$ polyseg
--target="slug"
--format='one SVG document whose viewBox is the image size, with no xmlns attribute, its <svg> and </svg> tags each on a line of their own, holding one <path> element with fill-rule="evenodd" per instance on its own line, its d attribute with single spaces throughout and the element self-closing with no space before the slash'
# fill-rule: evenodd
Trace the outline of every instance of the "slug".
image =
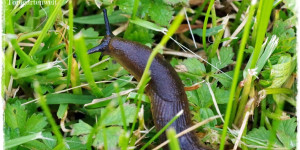
<svg viewBox="0 0 300 150">
<path fill-rule="evenodd" d="M 191 116 L 189 111 L 187 95 L 186 95 L 183 84 L 178 75 L 171 65 L 165 60 L 161 54 L 157 54 L 150 67 L 151 75 L 150 74 L 151 79 L 148 84 L 147 88 L 145 90 L 151 101 L 151 109 L 155 126 L 157 131 L 163 128 L 179 111 L 184 110 L 184 113 L 171 125 L 176 131 L 178 133 L 192 126 Z M 88 53 L 102 52 L 102 54 L 110 55 L 112 57 L 119 63 L 131 74 L 139 81 L 140 80 L 152 50 L 148 47 L 141 44 L 114 36 L 111 31 L 107 14 L 105 8 L 103 11 L 106 30 L 106 35 L 100 45 L 89 50 Z M 202 147 L 199 142 L 195 132 L 190 132 L 178 138 L 182 150 L 206 150 L 206 148 Z M 162 142 L 166 140 L 166 136 L 164 132 L 160 137 L 160 141 Z M 168 146 L 164 146 L 164 149 L 168 149 Z"/>
</svg>

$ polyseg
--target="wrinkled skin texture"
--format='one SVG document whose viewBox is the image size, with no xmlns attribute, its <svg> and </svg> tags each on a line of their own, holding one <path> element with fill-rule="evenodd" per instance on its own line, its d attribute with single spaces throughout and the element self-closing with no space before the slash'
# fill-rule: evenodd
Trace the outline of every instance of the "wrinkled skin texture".
<svg viewBox="0 0 300 150">
<path fill-rule="evenodd" d="M 184 110 L 183 115 L 178 118 L 171 126 L 176 129 L 176 134 L 192 126 L 191 118 L 188 106 L 188 102 L 184 87 L 178 75 L 171 65 L 167 62 L 166 62 L 161 54 L 158 54 L 155 58 L 150 68 L 151 74 L 151 79 L 146 89 L 146 94 L 150 97 L 151 103 L 151 107 L 153 118 L 157 132 L 164 127 L 180 110 Z M 149 57 L 151 53 L 151 49 L 147 47 L 136 42 L 128 41 L 121 38 L 116 37 L 112 37 L 106 36 L 103 43 L 102 49 L 103 53 L 111 56 L 119 63 L 128 71 L 138 80 L 140 80 L 146 65 Z M 182 150 L 206 150 L 199 143 L 197 136 L 193 131 L 184 135 L 179 138 L 179 142 Z M 165 133 L 159 137 L 161 142 L 166 141 L 166 136 Z M 164 146 L 164 149 L 168 149 L 168 146 Z"/>
</svg>

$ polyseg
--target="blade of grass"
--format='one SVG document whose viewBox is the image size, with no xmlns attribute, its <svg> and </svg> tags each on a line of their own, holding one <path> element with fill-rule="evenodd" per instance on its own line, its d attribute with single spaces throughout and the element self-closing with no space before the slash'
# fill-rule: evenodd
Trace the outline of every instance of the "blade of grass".
<svg viewBox="0 0 300 150">
<path fill-rule="evenodd" d="M 69 39 L 68 48 L 68 64 L 67 81 L 67 87 L 69 87 L 70 80 L 71 78 L 72 66 L 72 62 L 73 56 L 72 58 L 74 38 L 73 35 L 73 5 L 72 0 L 69 0 L 69 17 L 68 21 L 69 25 L 68 35 Z"/>
<path fill-rule="evenodd" d="M 150 139 L 140 150 L 144 150 L 146 148 L 156 139 L 168 128 L 171 124 L 175 121 L 183 114 L 183 110 L 182 110 L 176 114 L 165 126 Z"/>
<path fill-rule="evenodd" d="M 213 58 L 215 56 L 222 38 L 225 30 L 225 28 L 227 25 L 229 18 L 230 17 L 225 17 L 225 18 L 222 23 L 222 25 L 223 25 L 221 30 L 219 30 L 219 33 L 217 35 L 213 44 L 210 52 L 209 53 L 209 59 Z"/>
<path fill-rule="evenodd" d="M 167 137 L 170 142 L 169 143 L 169 148 L 172 150 L 180 150 L 180 148 L 178 140 L 176 137 L 176 132 L 174 128 L 169 128 L 171 129 L 167 130 Z"/>
<path fill-rule="evenodd" d="M 34 32 L 26 33 L 19 36 L 17 40 L 17 42 L 20 42 L 29 38 L 36 37 L 38 37 L 41 33 L 41 31 L 36 31 Z"/>
<path fill-rule="evenodd" d="M 206 37 L 205 39 L 206 35 L 206 31 L 208 20 L 208 16 L 209 18 L 210 11 L 214 3 L 214 0 L 210 0 L 209 7 L 208 5 L 207 12 L 206 13 L 204 22 L 203 27 L 202 39 L 203 45 L 204 50 L 207 52 L 206 41 Z"/>
<path fill-rule="evenodd" d="M 46 101 L 45 97 L 42 93 L 42 90 L 37 80 L 36 82 L 35 80 L 34 84 L 35 94 L 36 92 L 38 99 L 39 97 L 39 103 L 51 126 L 53 132 L 56 137 L 59 144 L 63 144 L 64 142 L 63 137 L 59 130 L 58 126 L 57 126 L 53 117 L 51 113 L 50 109 L 46 103 Z"/>
<path fill-rule="evenodd" d="M 239 50 L 236 63 L 236 66 L 234 70 L 234 74 L 230 91 L 230 94 L 226 110 L 225 117 L 225 122 L 223 126 L 222 136 L 221 139 L 220 146 L 220 150 L 224 150 L 225 143 L 227 131 L 227 128 L 229 125 L 230 118 L 232 110 L 233 101 L 235 94 L 236 86 L 237 88 L 238 79 L 243 58 L 243 55 L 246 44 L 249 36 L 249 32 L 252 18 L 254 14 L 256 2 L 257 1 L 253 0 L 250 7 L 249 13 L 247 18 L 247 22 L 245 26 L 245 29 L 243 34 L 242 39 Z"/>
<path fill-rule="evenodd" d="M 61 49 L 65 47 L 67 45 L 64 43 L 57 45 L 46 50 L 40 51 L 34 55 L 37 57 L 40 57 L 46 55 L 59 49 Z"/>
<path fill-rule="evenodd" d="M 36 65 L 37 63 L 32 59 L 22 50 L 21 49 L 16 39 L 16 35 L 14 38 L 14 24 L 12 20 L 11 11 L 11 9 L 9 5 L 7 5 L 9 4 L 5 5 L 5 26 L 7 37 L 8 35 L 12 36 L 11 39 L 11 43 L 14 49 L 22 60 L 26 63 L 32 65 Z"/>
<path fill-rule="evenodd" d="M 114 85 L 115 91 L 117 95 L 120 108 L 122 118 L 123 126 L 124 129 L 126 133 L 127 131 L 127 123 L 124 109 L 123 102 L 120 95 L 120 90 L 118 84 L 119 83 L 114 83 Z"/>
<path fill-rule="evenodd" d="M 138 12 L 139 1 L 141 0 L 134 0 L 134 4 L 131 18 L 134 20 L 136 18 L 137 10 Z"/>
<path fill-rule="evenodd" d="M 232 26 L 232 29 L 236 29 L 240 23 L 241 21 L 240 22 L 242 14 L 245 10 L 247 7 L 245 6 L 249 5 L 250 0 L 249 2 L 249 0 L 244 0 L 241 2 L 241 6 L 240 6 L 235 18 L 234 22 Z"/>
<path fill-rule="evenodd" d="M 102 97 L 103 95 L 103 94 L 99 88 L 96 84 L 90 68 L 89 59 L 89 57 L 87 53 L 87 48 L 86 48 L 84 39 L 82 34 L 81 32 L 74 36 L 75 43 L 76 51 L 75 51 L 78 57 L 82 68 L 83 68 L 86 79 L 88 82 L 90 87 L 94 94 L 98 97 Z"/>
<path fill-rule="evenodd" d="M 13 148 L 14 147 L 22 144 L 25 143 L 38 139 L 42 139 L 43 138 L 42 133 L 43 132 L 40 132 L 36 133 L 25 136 L 20 137 L 6 141 L 5 142 L 5 149 Z"/>
<path fill-rule="evenodd" d="M 32 56 L 36 53 L 40 46 L 43 40 L 47 33 L 54 23 L 58 14 L 61 10 L 62 2 L 63 4 L 64 0 L 59 0 L 57 3 L 57 4 L 54 10 L 51 14 L 45 25 L 42 30 L 40 35 L 32 48 L 29 54 L 29 56 Z"/>
<path fill-rule="evenodd" d="M 105 108 L 103 112 L 99 118 L 98 117 L 98 121 L 92 129 L 88 136 L 87 142 L 86 145 L 88 150 L 89 150 L 93 149 L 90 147 L 92 147 L 93 139 L 94 135 L 103 127 L 102 123 L 103 121 L 112 110 L 113 112 L 114 106 L 113 102 L 112 102 L 108 104 Z"/>
<path fill-rule="evenodd" d="M 197 8 L 196 13 L 194 16 L 192 21 L 191 24 L 194 24 L 198 18 L 201 14 L 204 8 L 207 4 L 209 1 L 210 0 L 205 0 L 200 7 Z"/>
<path fill-rule="evenodd" d="M 253 54 L 253 57 L 251 62 L 250 69 L 254 69 L 256 65 L 264 39 L 268 25 L 270 16 L 271 15 L 272 7 L 274 0 L 264 0 L 263 3 L 263 7 L 261 7 L 261 16 L 259 22 L 257 31 L 257 35 L 256 39 L 255 46 Z"/>
</svg>

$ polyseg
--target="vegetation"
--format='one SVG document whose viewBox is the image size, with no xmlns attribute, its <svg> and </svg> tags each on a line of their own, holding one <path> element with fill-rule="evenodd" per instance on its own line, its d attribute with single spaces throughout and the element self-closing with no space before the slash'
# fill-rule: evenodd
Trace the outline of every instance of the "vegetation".
<svg viewBox="0 0 300 150">
<path fill-rule="evenodd" d="M 202 143 L 214 149 L 226 149 L 239 148 L 244 150 L 251 149 L 296 149 L 296 76 L 296 30 L 295 1 L 287 0 L 247 0 L 239 1 L 189 0 L 52 0 L 55 4 L 42 0 L 43 5 L 36 4 L 37 0 L 26 1 L 18 0 L 5 0 L 3 8 L 5 18 L 3 42 L 4 57 L 4 68 L 2 76 L 2 95 L 5 100 L 4 119 L 5 149 L 21 150 L 34 149 L 112 149 L 117 147 L 121 149 L 153 149 L 160 144 L 157 137 L 164 131 L 155 131 L 151 113 L 149 98 L 143 93 L 147 83 L 149 70 L 146 69 L 141 82 L 137 82 L 133 77 L 109 56 L 100 57 L 100 53 L 86 55 L 87 50 L 98 45 L 105 34 L 102 9 L 106 7 L 113 32 L 116 36 L 141 43 L 154 49 L 151 58 L 161 52 L 176 70 L 186 88 L 194 124 L 201 122 L 201 126 L 195 129 Z M 180 149 L 175 131 L 166 127 L 166 132 L 172 149 Z M 179 117 L 175 116 L 168 125 Z M 79 58 L 72 57 L 75 52 Z"/>
</svg>

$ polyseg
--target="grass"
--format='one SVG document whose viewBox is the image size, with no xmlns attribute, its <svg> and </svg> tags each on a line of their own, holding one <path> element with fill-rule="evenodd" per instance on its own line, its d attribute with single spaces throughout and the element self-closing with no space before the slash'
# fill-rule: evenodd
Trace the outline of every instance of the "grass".
<svg viewBox="0 0 300 150">
<path fill-rule="evenodd" d="M 196 4 L 186 1 L 142 1 L 138 0 L 130 1 L 121 0 L 103 2 L 100 10 L 94 1 L 84 2 L 56 0 L 56 5 L 23 5 L 13 6 L 6 0 L 4 4 L 5 26 L 3 41 L 3 47 L 5 55 L 2 86 L 4 91 L 1 96 L 5 98 L 4 120 L 5 147 L 16 149 L 111 149 L 115 148 L 126 149 L 159 149 L 163 144 L 174 150 L 180 149 L 178 139 L 182 135 L 193 130 L 198 133 L 201 142 L 214 149 L 259 149 L 258 147 L 269 149 L 279 148 L 284 149 L 296 149 L 296 83 L 296 33 L 293 3 L 279 0 L 237 1 L 219 4 L 213 0 L 207 0 Z M 151 73 L 150 67 L 156 55 L 165 53 L 174 55 L 164 55 L 165 59 L 175 68 L 184 86 L 192 90 L 186 92 L 193 121 L 196 125 L 179 134 L 169 127 L 179 116 L 175 116 L 162 130 L 148 130 L 155 125 L 151 113 L 151 103 L 145 94 Z M 107 9 L 112 29 L 119 33 L 117 37 L 141 43 L 153 49 L 139 83 L 118 63 L 108 56 L 103 56 L 103 63 L 98 63 L 100 54 L 86 55 L 87 50 L 98 45 L 105 34 L 101 13 L 103 7 Z M 158 141 L 161 134 L 167 134 L 168 141 Z M 186 19 L 183 10 L 188 10 Z M 186 21 L 188 16 L 192 26 Z M 221 4 L 228 8 L 222 10 Z M 78 58 L 72 57 L 75 52 Z M 98 97 L 97 102 L 91 102 Z M 195 48 L 195 44 L 201 46 Z M 121 13 L 123 18 L 119 19 Z"/>
</svg>

